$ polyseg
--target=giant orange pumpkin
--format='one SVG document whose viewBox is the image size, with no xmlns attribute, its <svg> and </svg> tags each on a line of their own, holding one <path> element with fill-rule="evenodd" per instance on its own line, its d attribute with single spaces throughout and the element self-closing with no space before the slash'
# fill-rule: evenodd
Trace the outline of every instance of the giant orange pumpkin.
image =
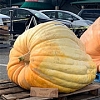
<svg viewBox="0 0 100 100">
<path fill-rule="evenodd" d="M 89 84 L 95 79 L 96 73 L 96 67 L 90 56 L 86 54 L 85 49 L 82 43 L 81 42 L 69 28 L 60 23 L 55 21 L 50 21 L 52 22 L 48 22 L 40 24 L 26 31 L 18 37 L 14 44 L 14 45 L 10 52 L 8 65 L 7 68 L 8 75 L 9 79 L 17 84 L 23 88 L 28 89 L 29 89 L 34 86 L 34 87 L 51 88 L 58 88 L 59 92 L 63 92 L 68 93 L 75 91 L 84 87 Z"/>
<path fill-rule="evenodd" d="M 100 17 L 86 30 L 80 38 L 80 39 L 84 45 L 86 49 L 87 54 L 89 54 L 92 58 L 94 62 L 95 62 L 97 67 L 97 71 L 100 72 Z"/>
</svg>

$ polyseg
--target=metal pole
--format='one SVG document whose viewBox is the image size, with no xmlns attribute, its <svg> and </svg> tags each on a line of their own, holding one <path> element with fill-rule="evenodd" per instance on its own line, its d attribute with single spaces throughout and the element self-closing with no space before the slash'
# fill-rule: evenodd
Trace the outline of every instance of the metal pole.
<svg viewBox="0 0 100 100">
<path fill-rule="evenodd" d="M 13 30 L 13 21 L 12 19 L 13 15 L 12 17 L 13 11 L 14 10 L 10 10 L 10 34 L 12 34 Z"/>
<path fill-rule="evenodd" d="M 56 0 L 56 3 L 55 10 L 58 10 L 59 8 L 58 0 Z"/>
<path fill-rule="evenodd" d="M 12 3 L 11 2 L 11 0 L 10 1 L 10 8 Z"/>
</svg>

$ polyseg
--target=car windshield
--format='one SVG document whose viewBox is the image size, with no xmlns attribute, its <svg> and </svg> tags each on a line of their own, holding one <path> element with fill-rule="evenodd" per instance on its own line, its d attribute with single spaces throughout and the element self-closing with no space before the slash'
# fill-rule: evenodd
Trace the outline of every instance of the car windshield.
<svg viewBox="0 0 100 100">
<path fill-rule="evenodd" d="M 6 15 L 10 16 L 9 10 L 7 9 L 2 9 L 1 11 L 0 9 L 0 13 Z"/>
<path fill-rule="evenodd" d="M 35 16 L 41 19 L 51 19 L 49 17 L 42 13 L 37 11 L 32 11 L 30 12 L 34 13 Z"/>
<path fill-rule="evenodd" d="M 77 14 L 80 16 L 84 19 L 88 19 L 94 21 L 100 16 L 100 10 L 99 9 L 95 10 L 94 9 L 92 10 L 93 9 L 90 10 L 86 9 L 81 11 Z"/>
</svg>

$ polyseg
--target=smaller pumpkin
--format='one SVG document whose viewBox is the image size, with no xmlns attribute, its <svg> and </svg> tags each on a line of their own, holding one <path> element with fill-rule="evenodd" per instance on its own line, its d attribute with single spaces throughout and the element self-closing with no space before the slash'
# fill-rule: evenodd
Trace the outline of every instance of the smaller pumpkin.
<svg viewBox="0 0 100 100">
<path fill-rule="evenodd" d="M 84 45 L 86 49 L 87 54 L 89 54 L 92 58 L 94 62 L 95 62 L 97 67 L 97 71 L 100 72 L 100 16 L 88 29 L 84 32 L 80 38 L 80 39 Z"/>
</svg>

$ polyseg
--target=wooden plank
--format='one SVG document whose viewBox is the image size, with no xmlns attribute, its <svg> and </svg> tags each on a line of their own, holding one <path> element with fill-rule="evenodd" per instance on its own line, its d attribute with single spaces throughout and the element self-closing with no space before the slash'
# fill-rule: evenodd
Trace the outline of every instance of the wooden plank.
<svg viewBox="0 0 100 100">
<path fill-rule="evenodd" d="M 38 97 L 30 97 L 30 93 L 26 92 L 20 92 L 22 93 L 10 94 L 6 95 L 2 95 L 1 98 L 5 100 L 17 100 L 15 99 L 22 100 L 48 100 L 50 98 Z"/>
<path fill-rule="evenodd" d="M 43 97 L 29 97 L 30 98 L 18 99 L 18 100 L 51 100 L 50 98 L 43 98 Z M 53 100 L 53 99 L 52 99 Z"/>
<path fill-rule="evenodd" d="M 20 92 L 25 91 L 25 90 L 19 87 L 13 87 L 15 88 L 11 88 L 0 90 L 0 95 L 5 94 L 17 93 Z"/>
<path fill-rule="evenodd" d="M 30 93 L 28 92 L 22 92 L 18 93 L 12 94 L 3 95 L 0 97 L 6 100 L 19 99 L 27 98 L 30 97 Z"/>
<path fill-rule="evenodd" d="M 11 83 L 10 80 L 0 80 L 0 86 L 2 84 Z"/>
<path fill-rule="evenodd" d="M 4 100 L 16 100 L 18 98 L 11 96 L 13 95 L 9 95 L 7 96 L 3 95 L 0 97 Z"/>
<path fill-rule="evenodd" d="M 84 99 L 81 99 L 81 100 L 94 100 L 95 99 L 95 100 L 100 100 L 100 98 L 99 98 L 100 96 L 93 96 L 93 97 L 91 96 L 92 97 L 84 98 Z M 80 100 L 80 99 L 79 100 Z"/>
<path fill-rule="evenodd" d="M 87 86 L 75 92 L 74 92 L 67 94 L 63 94 L 65 93 L 59 94 L 58 98 L 59 97 L 63 97 L 71 95 L 76 94 L 87 92 L 98 89 L 100 89 L 100 85 L 98 84 L 91 84 Z"/>
<path fill-rule="evenodd" d="M 0 92 L 1 98 L 5 99 L 6 100 L 17 100 L 15 99 L 22 100 L 49 100 L 53 99 L 60 100 L 66 100 L 64 99 L 69 100 L 71 100 L 67 98 L 70 97 L 77 97 L 78 94 L 78 97 L 81 93 L 83 95 L 81 97 L 85 95 L 86 95 L 87 92 L 89 92 L 93 94 L 97 94 L 97 92 L 100 88 L 100 84 L 98 84 L 94 83 L 87 86 L 75 92 L 67 94 L 65 93 L 59 93 L 59 94 L 58 98 L 49 98 L 35 97 L 30 97 L 30 91 L 28 91 L 20 87 L 14 83 L 10 82 L 9 80 L 5 81 L 1 81 L 0 79 Z M 95 96 L 89 94 L 88 97 L 87 96 L 88 99 L 86 99 L 85 100 L 87 100 L 89 99 L 89 98 L 95 98 L 100 96 L 98 95 L 99 96 Z M 82 100 L 80 99 L 73 99 L 76 100 Z M 89 96 L 90 95 L 90 97 Z"/>
<path fill-rule="evenodd" d="M 82 94 L 84 93 L 80 94 L 77 94 L 65 97 L 66 98 L 68 99 L 66 100 L 94 100 L 94 99 L 98 100 L 99 99 L 95 99 L 98 98 L 100 99 L 99 97 L 100 97 L 100 95 L 98 96 L 94 96 L 87 94 Z"/>
<path fill-rule="evenodd" d="M 89 93 L 95 96 L 98 96 L 99 94 L 99 93 L 98 89 L 94 90 L 89 91 Z"/>
<path fill-rule="evenodd" d="M 11 82 L 7 83 L 9 82 L 5 83 L 6 84 L 0 84 L 0 90 L 3 89 L 12 88 L 13 87 L 17 87 L 17 85 L 13 83 L 9 83 Z"/>
</svg>

